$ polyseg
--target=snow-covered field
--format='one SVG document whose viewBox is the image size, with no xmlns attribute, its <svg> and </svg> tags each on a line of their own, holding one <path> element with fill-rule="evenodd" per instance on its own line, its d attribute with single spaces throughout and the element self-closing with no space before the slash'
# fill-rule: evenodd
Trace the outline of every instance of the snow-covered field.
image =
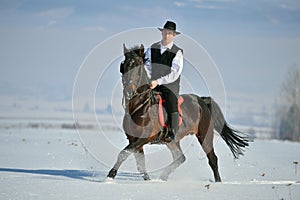
<svg viewBox="0 0 300 200">
<path fill-rule="evenodd" d="M 217 136 L 215 143 L 216 153 L 219 159 L 219 166 L 223 183 L 215 183 L 211 181 L 213 177 L 204 154 L 196 141 L 191 137 L 186 138 L 182 143 L 187 160 L 169 178 L 166 182 L 158 180 L 162 167 L 171 161 L 171 156 L 164 146 L 148 145 L 145 148 L 147 166 L 152 180 L 145 182 L 137 172 L 133 155 L 128 159 L 121 168 L 115 180 L 111 182 L 106 181 L 106 175 L 116 159 L 118 152 L 126 143 L 123 133 L 117 130 L 102 130 L 103 132 L 93 129 L 81 130 L 81 134 L 90 137 L 91 141 L 99 141 L 99 146 L 90 148 L 85 139 L 85 146 L 93 151 L 91 155 L 82 144 L 76 130 L 66 126 L 62 129 L 59 125 L 63 121 L 45 121 L 41 127 L 41 122 L 26 120 L 11 120 L 0 119 L 0 199 L 78 199 L 145 199 L 270 199 L 296 200 L 300 199 L 300 168 L 296 162 L 300 162 L 300 143 L 278 141 L 255 140 L 239 160 L 234 160 L 226 144 Z M 55 124 L 50 127 L 46 124 Z"/>
</svg>

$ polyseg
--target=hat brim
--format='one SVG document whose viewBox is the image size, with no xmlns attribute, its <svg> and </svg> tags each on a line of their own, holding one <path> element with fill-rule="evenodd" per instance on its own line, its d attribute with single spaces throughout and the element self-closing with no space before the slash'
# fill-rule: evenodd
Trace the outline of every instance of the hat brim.
<svg viewBox="0 0 300 200">
<path fill-rule="evenodd" d="M 169 29 L 166 30 L 169 30 L 174 31 L 177 35 L 182 34 L 180 32 Z M 158 26 L 158 30 L 163 31 L 164 28 L 159 28 Z"/>
</svg>

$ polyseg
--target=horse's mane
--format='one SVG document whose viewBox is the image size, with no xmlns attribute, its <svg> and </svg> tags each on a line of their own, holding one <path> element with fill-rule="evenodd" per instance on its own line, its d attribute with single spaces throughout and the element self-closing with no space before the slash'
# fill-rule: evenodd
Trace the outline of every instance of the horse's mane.
<svg viewBox="0 0 300 200">
<path fill-rule="evenodd" d="M 127 53 L 130 53 L 130 56 L 139 56 L 139 51 L 141 47 L 137 45 L 135 45 L 129 48 Z M 143 54 L 143 58 L 142 56 L 143 60 L 144 64 L 148 59 L 145 58 L 145 54 Z"/>
</svg>

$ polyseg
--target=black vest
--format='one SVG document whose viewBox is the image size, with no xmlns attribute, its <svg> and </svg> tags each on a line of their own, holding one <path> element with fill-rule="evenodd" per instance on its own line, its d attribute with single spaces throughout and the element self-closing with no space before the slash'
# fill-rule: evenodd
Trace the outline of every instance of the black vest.
<svg viewBox="0 0 300 200">
<path fill-rule="evenodd" d="M 158 43 L 154 43 L 151 47 L 151 61 L 152 69 L 151 78 L 152 80 L 156 80 L 170 73 L 171 72 L 172 62 L 178 51 L 180 50 L 182 51 L 179 47 L 174 44 L 173 45 L 171 49 L 167 49 L 163 54 L 161 54 L 160 49 L 160 42 L 156 42 Z M 178 95 L 179 91 L 180 75 L 179 78 L 174 82 L 169 84 L 163 85 L 173 91 L 174 93 Z"/>
</svg>

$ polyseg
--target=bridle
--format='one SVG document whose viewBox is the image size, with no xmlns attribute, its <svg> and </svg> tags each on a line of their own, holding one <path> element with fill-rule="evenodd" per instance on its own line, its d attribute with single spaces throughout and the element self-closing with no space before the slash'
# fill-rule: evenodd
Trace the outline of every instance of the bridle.
<svg viewBox="0 0 300 200">
<path fill-rule="evenodd" d="M 147 93 L 152 92 L 152 89 L 149 88 L 143 91 L 139 91 L 139 89 L 143 86 L 142 83 L 143 79 L 148 77 L 144 77 L 145 73 L 143 66 L 144 63 L 143 58 L 140 57 L 135 55 L 134 57 L 130 58 L 129 58 L 121 63 L 121 65 L 125 66 L 132 68 L 124 73 L 122 76 L 123 92 L 122 105 L 125 111 L 128 106 L 130 101 L 138 97 Z M 138 80 L 136 83 L 132 78 L 132 70 L 138 67 Z M 137 110 L 141 107 L 148 103 L 146 100 L 145 102 L 139 105 L 135 110 Z M 132 89 L 133 91 L 131 94 L 128 90 Z M 140 62 L 134 66 L 131 65 L 135 65 L 136 62 Z"/>
</svg>

